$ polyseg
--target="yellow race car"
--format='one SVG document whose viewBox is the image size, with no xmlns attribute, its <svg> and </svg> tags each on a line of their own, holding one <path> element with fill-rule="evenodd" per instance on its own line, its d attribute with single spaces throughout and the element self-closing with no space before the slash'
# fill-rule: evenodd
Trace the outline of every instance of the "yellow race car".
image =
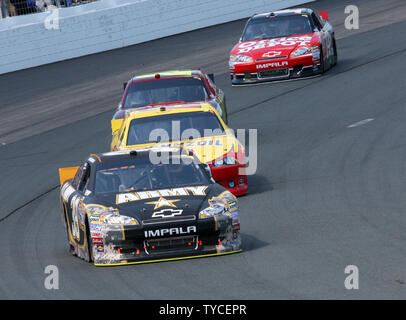
<svg viewBox="0 0 406 320">
<path fill-rule="evenodd" d="M 224 122 L 215 109 L 208 103 L 192 103 L 190 104 L 164 105 L 145 108 L 139 108 L 126 114 L 125 119 L 116 119 L 111 121 L 112 133 L 111 151 L 149 148 L 153 146 L 181 146 L 193 152 L 201 162 L 209 164 L 212 176 L 216 182 L 225 187 L 236 196 L 245 195 L 248 191 L 247 178 L 245 172 L 246 165 L 244 148 Z"/>
</svg>

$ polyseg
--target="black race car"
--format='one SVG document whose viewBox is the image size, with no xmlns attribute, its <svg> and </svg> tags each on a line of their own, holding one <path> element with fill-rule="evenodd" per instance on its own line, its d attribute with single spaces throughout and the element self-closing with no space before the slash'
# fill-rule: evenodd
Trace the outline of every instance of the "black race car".
<svg viewBox="0 0 406 320">
<path fill-rule="evenodd" d="M 59 169 L 61 185 L 60 195 L 62 204 L 62 216 L 66 229 L 71 253 L 98 266 L 130 264 L 225 254 L 241 251 L 239 212 L 236 197 L 213 180 L 208 166 L 199 162 L 192 153 L 182 148 L 152 148 L 135 151 L 119 151 L 90 156 L 80 167 L 63 168 Z"/>
</svg>

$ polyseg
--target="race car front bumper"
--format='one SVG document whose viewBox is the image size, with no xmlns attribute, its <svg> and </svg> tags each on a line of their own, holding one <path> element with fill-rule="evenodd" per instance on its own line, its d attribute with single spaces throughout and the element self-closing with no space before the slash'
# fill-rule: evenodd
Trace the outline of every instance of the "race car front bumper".
<svg viewBox="0 0 406 320">
<path fill-rule="evenodd" d="M 231 74 L 232 85 L 238 85 L 254 83 L 260 83 L 274 81 L 279 81 L 290 80 L 309 77 L 320 75 L 320 70 L 319 66 L 315 68 L 312 65 L 307 67 L 303 67 L 299 69 L 282 69 L 264 70 L 267 72 L 266 76 L 263 76 L 264 72 L 247 73 L 239 74 Z"/>
<path fill-rule="evenodd" d="M 237 225 L 231 215 L 222 215 L 214 217 L 196 220 L 194 216 L 183 217 L 176 219 L 153 219 L 145 221 L 138 225 L 130 226 L 107 226 L 103 229 L 101 242 L 92 244 L 94 264 L 98 266 L 107 266 L 153 262 L 157 262 L 219 255 L 237 252 L 241 251 L 241 239 L 239 231 L 239 219 Z"/>
<path fill-rule="evenodd" d="M 314 76 L 321 74 L 320 53 L 321 52 L 317 51 L 311 54 L 295 58 L 283 59 L 275 59 L 263 61 L 256 60 L 254 63 L 234 63 L 230 62 L 230 76 L 233 85 L 267 82 L 272 81 L 280 81 L 296 79 Z"/>
</svg>

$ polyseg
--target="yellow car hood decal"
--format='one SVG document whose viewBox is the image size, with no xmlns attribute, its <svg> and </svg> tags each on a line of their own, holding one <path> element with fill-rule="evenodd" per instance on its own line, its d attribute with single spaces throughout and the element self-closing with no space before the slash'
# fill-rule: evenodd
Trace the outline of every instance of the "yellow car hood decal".
<svg viewBox="0 0 406 320">
<path fill-rule="evenodd" d="M 193 151 L 195 155 L 201 162 L 205 163 L 209 163 L 225 155 L 231 151 L 237 153 L 239 144 L 237 139 L 231 134 L 226 134 L 224 135 L 215 136 L 209 137 L 204 137 L 196 139 L 190 140 L 183 140 L 170 143 L 154 143 L 138 145 L 128 146 L 123 147 L 126 149 L 140 149 L 147 148 L 151 146 L 170 146 L 174 147 L 182 145 L 187 149 Z"/>
</svg>

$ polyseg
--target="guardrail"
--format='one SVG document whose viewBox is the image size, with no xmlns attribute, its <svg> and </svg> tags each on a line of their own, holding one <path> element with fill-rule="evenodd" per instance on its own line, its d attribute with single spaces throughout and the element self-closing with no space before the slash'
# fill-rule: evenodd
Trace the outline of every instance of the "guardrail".
<svg viewBox="0 0 406 320">
<path fill-rule="evenodd" d="M 161 0 L 102 0 L 69 8 L 56 8 L 51 11 L 0 19 L 0 74 L 105 51 L 123 47 L 193 30 L 240 19 L 248 17 L 255 13 L 276 10 L 310 2 L 315 0 Z"/>
</svg>

